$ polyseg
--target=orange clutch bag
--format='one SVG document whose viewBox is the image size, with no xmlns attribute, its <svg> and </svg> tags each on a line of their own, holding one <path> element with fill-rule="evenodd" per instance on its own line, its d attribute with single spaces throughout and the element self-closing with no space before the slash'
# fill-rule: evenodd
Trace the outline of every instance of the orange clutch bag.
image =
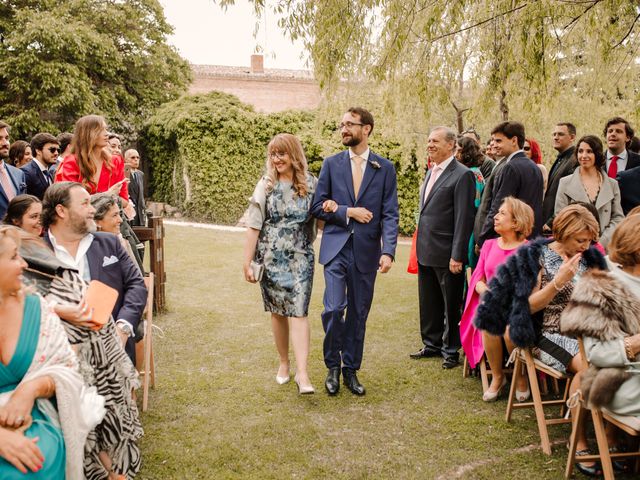
<svg viewBox="0 0 640 480">
<path fill-rule="evenodd" d="M 96 330 L 101 329 L 109 320 L 118 297 L 118 291 L 102 282 L 96 280 L 92 280 L 89 285 L 85 294 L 85 300 L 90 311 L 92 310 L 92 318 L 91 322 L 95 325 L 91 329 Z"/>
</svg>

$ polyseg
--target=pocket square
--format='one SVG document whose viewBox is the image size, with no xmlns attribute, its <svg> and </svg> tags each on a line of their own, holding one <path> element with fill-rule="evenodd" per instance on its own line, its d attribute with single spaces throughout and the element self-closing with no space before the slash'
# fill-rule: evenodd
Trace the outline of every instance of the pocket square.
<svg viewBox="0 0 640 480">
<path fill-rule="evenodd" d="M 103 263 L 102 266 L 105 267 L 107 266 L 118 262 L 118 258 L 115 256 L 113 255 L 109 257 L 105 256 L 103 259 Z"/>
</svg>

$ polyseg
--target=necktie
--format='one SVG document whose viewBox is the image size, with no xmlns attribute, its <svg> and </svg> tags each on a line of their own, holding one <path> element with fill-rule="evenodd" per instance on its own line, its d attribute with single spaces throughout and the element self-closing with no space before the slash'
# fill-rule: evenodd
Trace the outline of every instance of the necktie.
<svg viewBox="0 0 640 480">
<path fill-rule="evenodd" d="M 53 180 L 50 172 L 48 171 L 50 170 L 44 170 L 42 172 L 44 176 L 45 180 L 49 186 L 53 183 Z"/>
<path fill-rule="evenodd" d="M 362 181 L 363 177 L 362 167 L 362 163 L 365 162 L 363 158 L 359 156 L 351 157 L 355 164 L 355 168 L 353 172 L 353 184 L 355 197 L 357 198 Z"/>
<path fill-rule="evenodd" d="M 616 155 L 615 155 L 611 157 L 611 160 L 608 171 L 608 176 L 611 178 L 616 179 L 618 171 L 617 160 L 620 158 Z"/>
<path fill-rule="evenodd" d="M 432 171 L 427 185 L 425 189 L 424 196 L 424 203 L 426 203 L 426 201 L 435 183 L 441 172 L 442 171 L 440 166 L 435 166 Z"/>
<path fill-rule="evenodd" d="M 11 181 L 6 170 L 6 167 L 3 161 L 0 167 L 0 184 L 2 187 L 8 200 L 11 201 L 15 197 L 16 193 Z"/>
</svg>

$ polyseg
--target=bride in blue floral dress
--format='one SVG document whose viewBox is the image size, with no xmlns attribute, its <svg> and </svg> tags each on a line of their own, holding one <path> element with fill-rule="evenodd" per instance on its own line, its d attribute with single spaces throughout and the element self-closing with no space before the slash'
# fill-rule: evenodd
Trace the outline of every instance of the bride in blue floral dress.
<svg viewBox="0 0 640 480">
<path fill-rule="evenodd" d="M 288 347 L 290 330 L 297 369 L 295 379 L 300 393 L 314 393 L 307 371 L 309 336 L 308 309 L 312 287 L 314 268 L 314 256 L 315 222 L 309 211 L 318 180 L 307 172 L 307 163 L 299 140 L 294 135 L 283 133 L 275 136 L 268 145 L 266 175 L 258 182 L 247 211 L 247 239 L 245 245 L 243 270 L 246 280 L 252 283 L 257 281 L 251 265 L 252 260 L 265 269 L 260 281 L 265 311 L 271 312 L 272 328 L 281 363 L 275 380 L 281 385 L 290 380 Z"/>
</svg>

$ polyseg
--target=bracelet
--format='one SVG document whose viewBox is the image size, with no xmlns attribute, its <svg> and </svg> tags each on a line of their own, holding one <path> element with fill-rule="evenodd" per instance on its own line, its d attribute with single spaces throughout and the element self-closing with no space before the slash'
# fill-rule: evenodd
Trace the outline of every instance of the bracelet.
<svg viewBox="0 0 640 480">
<path fill-rule="evenodd" d="M 629 361 L 634 361 L 635 357 L 633 354 L 631 346 L 631 341 L 630 343 L 629 337 L 625 337 L 623 341 L 624 343 L 625 352 L 627 357 Z"/>
<path fill-rule="evenodd" d="M 556 278 L 554 277 L 552 281 L 552 284 L 556 291 L 559 292 L 563 290 L 564 286 L 558 287 L 557 283 L 556 282 Z"/>
</svg>

